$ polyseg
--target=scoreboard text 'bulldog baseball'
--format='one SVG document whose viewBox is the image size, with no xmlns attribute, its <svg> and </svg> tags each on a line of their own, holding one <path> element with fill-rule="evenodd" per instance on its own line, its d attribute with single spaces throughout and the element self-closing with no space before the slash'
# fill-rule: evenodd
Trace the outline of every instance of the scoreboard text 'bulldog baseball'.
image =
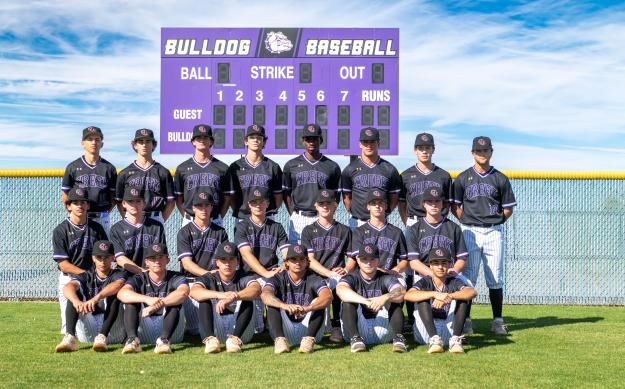
<svg viewBox="0 0 625 389">
<path fill-rule="evenodd" d="M 324 136 L 323 153 L 344 155 L 359 154 L 359 130 L 370 125 L 380 130 L 380 154 L 398 154 L 399 29 L 390 28 L 370 29 L 324 28 L 163 28 L 161 46 L 161 153 L 187 154 L 193 151 L 190 141 L 192 127 L 200 122 L 213 126 L 215 152 L 221 154 L 239 154 L 245 151 L 244 138 L 246 127 L 254 123 L 264 125 L 268 136 L 265 152 L 269 154 L 300 154 L 302 147 L 300 141 L 303 129 L 307 123 L 317 123 L 322 127 Z"/>
</svg>

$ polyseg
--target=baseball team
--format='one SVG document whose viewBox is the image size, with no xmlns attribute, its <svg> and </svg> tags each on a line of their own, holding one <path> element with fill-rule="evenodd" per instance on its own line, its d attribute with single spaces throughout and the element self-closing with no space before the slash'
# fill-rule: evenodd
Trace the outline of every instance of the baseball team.
<svg viewBox="0 0 625 389">
<path fill-rule="evenodd" d="M 92 344 L 93 351 L 107 351 L 107 344 L 124 343 L 122 354 L 142 352 L 141 344 L 155 344 L 154 353 L 171 354 L 171 344 L 181 342 L 185 334 L 201 338 L 205 353 L 236 352 L 267 327 L 278 355 L 299 344 L 299 353 L 311 353 L 327 331 L 331 343 L 349 342 L 351 352 L 365 352 L 370 345 L 391 343 L 393 352 L 407 352 L 405 333 L 412 332 L 416 342 L 427 345 L 427 353 L 463 352 L 464 335 L 473 333 L 470 301 L 478 295 L 474 287 L 482 263 L 493 314 L 491 329 L 496 336 L 508 334 L 502 316 L 504 276 L 504 224 L 512 215 L 516 202 L 509 178 L 489 164 L 494 150 L 489 137 L 474 137 L 471 152 L 475 163 L 452 180 L 449 173 L 431 162 L 436 146 L 430 133 L 417 134 L 414 145 L 416 163 L 400 174 L 394 165 L 379 156 L 379 130 L 370 127 L 360 130 L 360 156 L 342 169 L 319 150 L 324 139 L 319 125 L 306 125 L 301 140 L 305 152 L 287 162 L 283 168 L 262 153 L 268 137 L 260 124 L 248 126 L 245 136 L 246 154 L 229 166 L 212 155 L 213 136 L 211 126 L 199 123 L 192 129 L 193 156 L 177 166 L 174 176 L 152 157 L 158 143 L 150 129 L 138 129 L 131 143 L 137 159 L 118 174 L 114 166 L 100 156 L 104 137 L 100 128 L 92 126 L 83 129 L 82 142 L 85 154 L 68 165 L 62 181 L 62 199 L 68 217 L 53 230 L 53 258 L 58 267 L 62 341 L 55 347 L 56 352 L 78 351 L 80 342 Z M 163 225 L 177 208 L 184 220 L 177 234 L 176 255 L 181 271 L 167 270 L 170 259 Z M 291 216 L 287 231 L 273 219 L 283 203 Z M 347 226 L 334 219 L 340 200 L 351 216 Z M 234 219 L 234 237 L 229 237 L 222 222 L 230 208 Z M 405 226 L 403 231 L 386 220 L 396 207 Z M 116 206 L 123 220 L 110 226 L 110 213 Z M 449 211 L 460 221 L 459 225 L 447 217 Z"/>
</svg>

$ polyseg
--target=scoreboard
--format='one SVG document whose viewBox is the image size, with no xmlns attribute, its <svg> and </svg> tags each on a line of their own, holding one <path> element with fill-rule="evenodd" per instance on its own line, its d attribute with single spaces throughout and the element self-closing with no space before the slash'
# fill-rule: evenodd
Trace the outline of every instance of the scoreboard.
<svg viewBox="0 0 625 389">
<path fill-rule="evenodd" d="M 264 126 L 268 137 L 265 149 L 266 154 L 298 154 L 302 152 L 301 135 L 305 124 L 316 123 L 322 127 L 324 142 L 321 146 L 323 153 L 340 155 L 359 154 L 359 133 L 362 128 L 371 126 L 380 129 L 380 154 L 398 154 L 398 116 L 399 29 L 391 28 L 368 29 L 364 28 L 162 28 L 161 33 L 161 120 L 160 139 L 161 153 L 188 154 L 194 150 L 190 142 L 192 127 L 198 123 L 211 124 L 215 140 L 213 148 L 217 154 L 239 154 L 245 152 L 244 137 L 247 126 L 257 124 Z"/>
</svg>

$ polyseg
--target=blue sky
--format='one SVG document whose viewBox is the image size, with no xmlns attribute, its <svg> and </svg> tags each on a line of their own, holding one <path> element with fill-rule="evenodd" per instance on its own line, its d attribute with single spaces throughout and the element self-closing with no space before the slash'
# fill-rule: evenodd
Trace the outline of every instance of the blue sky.
<svg viewBox="0 0 625 389">
<path fill-rule="evenodd" d="M 471 163 L 470 142 L 475 135 L 491 135 L 495 148 L 494 165 L 503 169 L 554 170 L 625 170 L 625 6 L 623 2 L 543 1 L 451 1 L 441 2 L 419 1 L 282 1 L 246 2 L 144 1 L 68 2 L 21 1 L 7 0 L 0 3 L 0 168 L 60 168 L 81 154 L 80 140 L 81 128 L 98 124 L 105 132 L 104 156 L 120 168 L 134 159 L 128 142 L 137 127 L 159 128 L 160 61 L 160 27 L 257 27 L 270 26 L 319 27 L 399 27 L 401 36 L 400 81 L 400 156 L 389 158 L 402 170 L 414 162 L 411 146 L 416 133 L 427 130 L 433 133 L 438 144 L 434 162 L 450 170 L 462 169 Z M 172 168 L 189 156 L 177 155 L 157 155 L 157 160 Z M 231 161 L 235 156 L 223 156 L 222 160 Z M 290 157 L 275 157 L 282 163 Z"/>
</svg>

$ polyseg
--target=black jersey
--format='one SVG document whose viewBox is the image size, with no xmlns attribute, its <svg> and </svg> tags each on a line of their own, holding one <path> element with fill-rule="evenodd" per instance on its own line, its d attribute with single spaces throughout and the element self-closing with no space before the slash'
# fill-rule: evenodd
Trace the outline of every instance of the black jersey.
<svg viewBox="0 0 625 389">
<path fill-rule="evenodd" d="M 130 277 L 125 284 L 131 286 L 135 292 L 149 297 L 163 298 L 167 296 L 183 285 L 188 285 L 187 278 L 175 271 L 167 270 L 165 277 L 160 283 L 153 282 L 148 272 L 143 272 Z M 151 314 L 151 316 L 158 316 L 163 314 L 164 309 L 160 310 Z"/>
<path fill-rule="evenodd" d="M 411 260 L 417 260 L 426 261 L 431 249 L 444 248 L 449 252 L 453 260 L 464 259 L 468 256 L 468 252 L 461 229 L 458 225 L 445 217 L 439 224 L 431 224 L 424 218 L 420 218 L 418 222 L 408 228 L 406 232 L 406 241 L 408 249 L 408 258 Z"/>
<path fill-rule="evenodd" d="M 166 244 L 165 232 L 162 224 L 158 221 L 151 218 L 145 218 L 143 223 L 135 225 L 124 219 L 114 224 L 111 228 L 110 233 L 111 237 L 110 239 L 113 244 L 115 251 L 115 259 L 123 255 L 130 259 L 138 266 L 144 267 L 144 257 L 146 249 L 151 245 L 155 243 L 159 243 Z"/>
<path fill-rule="evenodd" d="M 228 165 L 218 159 L 213 157 L 205 164 L 201 164 L 192 157 L 177 167 L 174 177 L 174 192 L 176 196 L 183 196 L 185 213 L 194 216 L 192 205 L 194 195 L 201 190 L 208 193 L 212 196 L 214 204 L 211 216 L 214 220 L 220 216 L 220 210 L 224 201 L 224 193 L 230 193 L 230 180 L 228 176 Z"/>
<path fill-rule="evenodd" d="M 299 211 L 316 211 L 314 204 L 316 193 L 321 189 L 328 189 L 335 190 L 338 197 L 340 192 L 341 170 L 337 163 L 322 155 L 317 161 L 311 161 L 303 155 L 297 157 L 288 161 L 284 167 L 282 188 L 285 192 L 290 194 L 294 210 Z"/>
<path fill-rule="evenodd" d="M 453 277 L 446 278 L 442 288 L 438 289 L 430 276 L 426 276 L 417 281 L 412 287 L 411 289 L 423 291 L 435 291 L 450 294 L 461 290 L 467 287 L 460 279 Z M 441 319 L 445 320 L 448 316 L 451 303 L 449 303 L 438 309 L 432 308 L 433 317 L 436 319 Z"/>
<path fill-rule="evenodd" d="M 222 242 L 228 241 L 228 235 L 224 228 L 212 223 L 203 230 L 193 221 L 184 226 L 178 231 L 177 238 L 177 249 L 179 261 L 186 257 L 190 257 L 193 262 L 204 269 L 210 270 L 215 268 L 214 263 L 213 256 L 218 245 Z M 181 263 L 180 267 L 183 274 L 188 277 L 195 277 L 192 273 L 186 271 Z"/>
<path fill-rule="evenodd" d="M 196 278 L 195 282 L 207 289 L 223 293 L 226 292 L 238 292 L 247 288 L 250 284 L 255 282 L 258 283 L 258 276 L 254 275 L 248 276 L 243 276 L 241 271 L 237 271 L 231 281 L 224 281 L 218 272 L 212 273 L 208 273 L 200 277 Z M 226 315 L 235 313 L 237 303 L 235 301 L 228 305 L 227 305 L 222 315 Z"/>
<path fill-rule="evenodd" d="M 62 181 L 62 191 L 68 193 L 73 187 L 80 187 L 85 189 L 90 203 L 90 212 L 107 212 L 112 208 L 111 195 L 114 197 L 117 178 L 117 173 L 115 167 L 109 162 L 103 158 L 99 158 L 95 165 L 89 165 L 82 155 L 81 157 L 67 165 Z"/>
<path fill-rule="evenodd" d="M 371 188 L 378 188 L 386 191 L 388 195 L 395 194 L 399 194 L 401 190 L 401 178 L 396 168 L 389 162 L 380 157 L 372 166 L 367 164 L 359 158 L 350 163 L 343 171 L 341 181 L 342 191 L 346 193 L 351 193 L 351 199 L 350 212 L 352 216 L 361 220 L 365 220 L 369 219 L 369 213 L 367 209 L 367 199 L 368 193 Z"/>
<path fill-rule="evenodd" d="M 87 224 L 79 225 L 72 223 L 68 217 L 55 228 L 52 235 L 53 251 L 53 258 L 57 263 L 66 260 L 73 265 L 85 270 L 89 269 L 93 266 L 92 255 L 93 244 L 97 241 L 108 239 L 103 227 L 98 223 L 92 220 L 88 220 Z"/>
<path fill-rule="evenodd" d="M 292 304 L 306 306 L 310 305 L 313 300 L 319 296 L 320 292 L 324 289 L 329 289 L 325 280 L 311 271 L 307 271 L 303 278 L 296 283 L 292 279 L 287 270 L 276 274 L 272 277 L 267 279 L 264 288 L 269 288 L 273 289 L 276 297 L 283 302 L 287 304 Z M 305 315 L 294 316 L 289 314 L 290 321 L 301 321 Z"/>
<path fill-rule="evenodd" d="M 265 219 L 264 223 L 259 225 L 252 221 L 251 218 L 246 218 L 237 225 L 235 233 L 235 242 L 239 249 L 245 246 L 249 246 L 254 255 L 263 266 L 267 269 L 278 265 L 278 258 L 275 251 L 289 246 L 287 236 L 281 224 L 270 219 Z M 253 270 L 249 266 L 244 260 L 243 263 L 243 270 L 245 275 L 254 274 Z"/>
<path fill-rule="evenodd" d="M 352 243 L 351 256 L 355 257 L 358 256 L 360 248 L 364 245 L 368 244 L 372 244 L 378 247 L 380 258 L 380 267 L 386 270 L 389 270 L 396 266 L 399 261 L 407 259 L 407 250 L 405 237 L 401 229 L 387 222 L 382 228 L 377 228 L 368 222 L 355 229 L 352 239 Z"/>
<path fill-rule="evenodd" d="M 245 156 L 230 164 L 228 172 L 231 182 L 230 196 L 232 194 L 234 203 L 233 214 L 234 217 L 243 218 L 250 215 L 248 204 L 249 195 L 254 188 L 261 188 L 269 193 L 269 205 L 266 213 L 271 214 L 277 212 L 277 206 L 273 195 L 282 193 L 282 171 L 279 165 L 269 158 L 265 157 L 256 165 L 251 164 Z"/>
<path fill-rule="evenodd" d="M 433 170 L 428 173 L 423 172 L 416 164 L 408 169 L 401 173 L 402 187 L 399 198 L 400 201 L 406 202 L 407 213 L 409 217 L 424 217 L 426 213 L 422 205 L 422 199 L 424 191 L 431 188 L 437 188 L 443 196 L 445 200 L 451 199 L 451 192 L 452 182 L 450 174 L 446 171 L 435 165 L 434 164 Z M 446 206 L 443 213 L 447 214 L 449 210 Z"/>
<path fill-rule="evenodd" d="M 77 275 L 70 276 L 71 280 L 77 281 L 79 285 L 78 294 L 82 301 L 88 301 L 110 284 L 120 280 L 125 281 L 127 277 L 127 273 L 120 269 L 111 269 L 105 278 L 100 278 L 97 274 L 95 268 L 94 268 Z M 94 313 L 104 313 L 106 306 L 105 298 L 98 302 L 96 312 Z M 113 296 L 109 296 L 109 298 L 117 298 L 114 294 Z"/>
<path fill-rule="evenodd" d="M 143 188 L 146 205 L 144 211 L 147 212 L 164 211 L 167 202 L 174 200 L 173 180 L 170 171 L 156 161 L 146 169 L 140 167 L 134 162 L 120 172 L 117 180 L 116 191 L 116 201 L 122 201 L 125 188 L 129 186 Z"/>
<path fill-rule="evenodd" d="M 363 297 L 368 298 L 378 297 L 386 294 L 397 287 L 402 287 L 396 277 L 384 273 L 378 270 L 372 279 L 364 279 L 359 269 L 356 269 L 341 278 L 337 285 L 344 284 Z M 368 319 L 376 317 L 378 315 L 366 306 L 361 304 L 363 316 Z"/>
<path fill-rule="evenodd" d="M 316 220 L 314 223 L 305 227 L 302 232 L 301 237 L 301 244 L 307 248 L 308 253 L 314 253 L 316 260 L 327 269 L 332 269 L 336 267 L 345 267 L 345 256 L 351 254 L 351 230 L 347 226 L 335 221 L 333 225 L 328 228 L 324 227 Z"/>
<path fill-rule="evenodd" d="M 505 222 L 503 212 L 503 208 L 511 208 L 516 206 L 516 200 L 509 180 L 503 173 L 492 167 L 484 174 L 479 174 L 473 166 L 458 175 L 453 184 L 453 201 L 458 204 L 462 204 L 462 215 L 460 219 L 461 224 L 476 226 L 488 226 L 501 224 Z"/>
</svg>

